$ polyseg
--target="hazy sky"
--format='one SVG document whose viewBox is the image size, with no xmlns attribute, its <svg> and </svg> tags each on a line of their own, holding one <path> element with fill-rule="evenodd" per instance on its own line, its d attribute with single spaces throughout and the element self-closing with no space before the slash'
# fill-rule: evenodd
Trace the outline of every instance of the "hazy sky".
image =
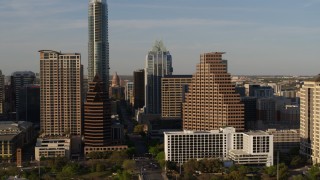
<svg viewBox="0 0 320 180">
<path fill-rule="evenodd" d="M 320 73 L 320 0 L 108 0 L 109 18 L 110 66 L 110 73 L 116 72 L 123 75 L 131 75 L 134 70 L 144 68 L 145 57 L 156 39 L 161 39 L 172 55 L 173 61 L 174 74 L 193 74 L 199 61 L 199 54 L 204 52 L 219 51 L 227 52 L 224 58 L 228 60 L 230 73 L 248 75 L 260 74 L 271 75 L 275 74 L 298 75 L 314 75 Z M 82 63 L 87 69 L 87 0 L 0 0 L 0 68 L 7 75 L 19 70 L 31 70 L 39 73 L 39 58 L 38 49 L 48 49 L 66 52 L 80 52 L 82 56 Z"/>
</svg>

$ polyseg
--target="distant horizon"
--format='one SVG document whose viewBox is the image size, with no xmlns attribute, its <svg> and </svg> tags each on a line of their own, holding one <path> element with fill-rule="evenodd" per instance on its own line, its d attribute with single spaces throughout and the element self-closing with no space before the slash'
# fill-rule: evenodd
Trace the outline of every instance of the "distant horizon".
<svg viewBox="0 0 320 180">
<path fill-rule="evenodd" d="M 173 74 L 183 74 L 194 73 L 199 62 L 199 55 L 204 52 L 221 51 L 226 53 L 223 58 L 228 60 L 229 73 L 234 74 L 270 75 L 277 74 L 300 76 L 313 76 L 319 74 L 320 60 L 318 55 L 320 44 L 320 23 L 318 19 L 320 15 L 320 0 L 288 0 L 278 1 L 274 0 L 266 1 L 245 0 L 241 1 L 233 0 L 227 1 L 197 0 L 165 0 L 159 1 L 137 0 L 108 0 L 110 56 L 110 73 L 129 74 L 138 69 L 143 69 L 146 55 L 156 40 L 162 40 L 173 57 Z M 88 60 L 88 1 L 68 0 L 30 0 L 26 1 L 0 1 L 0 21 L 2 25 L 0 29 L 0 68 L 4 74 L 9 75 L 13 72 L 25 69 L 35 72 L 39 72 L 40 64 L 38 49 L 48 49 L 65 52 L 74 52 L 81 53 L 84 67 L 84 74 L 87 74 Z"/>
<path fill-rule="evenodd" d="M 287 75 L 285 74 L 281 75 L 277 74 L 279 75 L 252 75 L 236 74 L 232 74 L 228 73 L 232 76 L 255 76 L 259 77 L 263 76 L 272 77 L 279 77 L 283 76 L 294 77 L 294 76 L 301 77 L 313 77 L 319 75 L 320 73 L 319 74 L 311 75 Z M 118 76 L 133 76 L 133 74 L 130 75 L 126 74 L 119 74 L 117 71 Z M 191 75 L 195 74 L 195 72 L 191 74 L 172 74 L 173 76 L 176 75 Z M 9 75 L 2 73 L 6 77 L 10 77 L 12 73 L 16 72 L 18 71 L 15 71 L 9 74 Z M 114 76 L 112 75 L 114 74 L 109 74 L 110 77 Z M 85 77 L 88 75 L 86 74 L 82 75 Z M 28 70 L 21 70 L 24 71 L 30 71 Z M 38 72 L 33 72 L 36 73 L 40 73 Z M 111 82 L 111 79 L 110 80 Z"/>
</svg>

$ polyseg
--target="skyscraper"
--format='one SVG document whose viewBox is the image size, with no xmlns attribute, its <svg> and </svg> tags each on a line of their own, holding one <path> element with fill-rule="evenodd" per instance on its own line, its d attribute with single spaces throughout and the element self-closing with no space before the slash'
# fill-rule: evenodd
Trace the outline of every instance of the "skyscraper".
<svg viewBox="0 0 320 180">
<path fill-rule="evenodd" d="M 104 84 L 97 74 L 93 81 L 89 82 L 89 89 L 88 89 L 86 102 L 84 104 L 84 109 L 85 113 L 84 118 L 84 132 L 85 150 L 90 147 L 102 147 L 107 146 L 111 144 L 111 117 L 110 104 L 107 98 L 107 93 L 103 89 Z"/>
<path fill-rule="evenodd" d="M 20 89 L 20 93 L 19 108 L 17 112 L 20 121 L 25 121 L 32 122 L 36 127 L 40 127 L 40 85 L 32 85 L 28 84 L 30 85 L 26 85 Z"/>
<path fill-rule="evenodd" d="M 35 79 L 35 75 L 33 72 L 29 71 L 17 71 L 12 74 L 11 78 L 12 94 L 13 92 L 12 98 L 14 98 L 13 102 L 14 104 L 14 111 L 16 115 L 16 120 L 20 120 L 18 112 L 19 110 L 20 92 L 22 87 L 23 88 L 25 85 L 32 84 L 33 84 Z"/>
<path fill-rule="evenodd" d="M 190 84 L 189 85 L 189 92 L 186 93 L 185 97 L 185 101 L 183 104 L 183 129 L 188 130 L 203 131 L 214 130 L 228 126 L 234 127 L 238 131 L 244 131 L 244 105 L 240 102 L 240 98 L 239 94 L 235 93 L 235 87 L 231 80 L 231 76 L 227 71 L 227 61 L 222 59 L 223 52 L 204 53 L 200 55 L 200 64 L 197 65 L 197 71 L 193 76 Z"/>
<path fill-rule="evenodd" d="M 81 78 L 81 55 L 78 53 L 61 53 L 50 50 L 40 50 L 40 75 L 41 79 L 40 102 L 41 106 L 40 111 L 40 128 L 44 136 L 60 136 L 69 134 L 74 135 L 81 135 Z"/>
<path fill-rule="evenodd" d="M 300 150 L 301 154 L 305 155 L 312 158 L 313 163 L 315 164 L 320 162 L 320 140 L 319 136 L 320 132 L 320 117 L 319 113 L 320 105 L 320 74 L 313 79 L 304 82 L 304 84 L 299 92 L 300 98 L 300 140 L 301 138 L 300 146 Z"/>
<path fill-rule="evenodd" d="M 4 113 L 4 96 L 5 92 L 4 85 L 4 74 L 3 76 L 1 69 L 0 71 L 0 115 L 1 117 Z"/>
<path fill-rule="evenodd" d="M 172 75 L 173 70 L 172 65 L 172 56 L 171 56 L 169 51 L 167 51 L 162 41 L 156 41 L 151 51 L 150 50 L 146 57 L 145 72 L 145 88 L 146 86 L 145 95 L 145 101 L 146 113 L 149 114 L 161 114 L 161 78 L 165 76 L 166 75 Z"/>
<path fill-rule="evenodd" d="M 89 37 L 88 48 L 88 82 L 94 81 L 93 80 L 96 74 L 100 76 L 104 84 L 104 91 L 108 91 L 109 85 L 109 53 L 108 30 L 108 10 L 106 0 L 89 0 L 88 17 L 88 33 Z"/>
<path fill-rule="evenodd" d="M 182 101 L 183 103 L 185 97 L 184 96 L 185 94 L 188 90 L 188 85 L 191 81 L 192 77 L 191 75 L 170 75 L 168 76 L 164 76 L 161 81 L 162 91 L 161 106 L 162 104 L 161 115 L 162 119 L 177 119 L 181 120 L 182 116 Z"/>
<path fill-rule="evenodd" d="M 134 98 L 134 107 L 135 109 L 139 109 L 144 107 L 145 100 L 145 84 L 144 80 L 145 80 L 144 74 L 145 74 L 143 69 L 138 70 L 134 71 L 133 75 L 134 77 L 134 88 L 133 92 Z"/>
</svg>

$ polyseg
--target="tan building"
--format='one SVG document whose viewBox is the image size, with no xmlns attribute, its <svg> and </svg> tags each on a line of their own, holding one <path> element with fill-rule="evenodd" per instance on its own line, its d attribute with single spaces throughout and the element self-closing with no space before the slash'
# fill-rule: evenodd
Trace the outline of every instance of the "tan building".
<svg viewBox="0 0 320 180">
<path fill-rule="evenodd" d="M 184 99 L 185 92 L 187 92 L 189 82 L 190 84 L 191 82 L 192 76 L 190 75 L 172 75 L 170 76 L 166 76 L 162 78 L 161 79 L 161 92 L 162 90 L 161 107 L 162 111 L 161 113 L 162 119 L 181 119 L 182 117 L 182 103 Z"/>
<path fill-rule="evenodd" d="M 37 141 L 35 149 L 35 160 L 40 161 L 41 157 L 51 158 L 58 157 L 66 157 L 68 160 L 70 157 L 71 139 L 67 138 L 54 138 L 46 139 L 38 138 Z"/>
<path fill-rule="evenodd" d="M 235 86 L 231 82 L 231 76 L 227 71 L 227 61 L 222 59 L 223 52 L 204 53 L 200 55 L 200 64 L 197 65 L 197 72 L 193 75 L 191 83 L 189 86 L 189 91 L 186 95 L 183 105 L 183 129 L 187 130 L 204 131 L 213 130 L 228 126 L 234 127 L 238 131 L 244 131 L 244 105 L 240 102 L 240 98 L 239 94 L 235 93 Z"/>
<path fill-rule="evenodd" d="M 300 153 L 312 158 L 313 163 L 315 164 L 320 162 L 320 136 L 319 138 L 320 130 L 320 110 L 319 112 L 320 106 L 320 74 L 313 79 L 308 81 L 305 81 L 302 87 L 299 92 L 300 100 L 300 136 L 301 140 L 300 145 Z"/>
<path fill-rule="evenodd" d="M 40 113 L 40 122 L 41 130 L 44 136 L 60 136 L 69 134 L 74 135 L 81 135 L 81 81 L 82 77 L 81 66 L 81 55 L 78 53 L 65 53 L 49 50 L 40 50 L 40 71 L 41 83 L 40 102 L 41 106 Z"/>
<path fill-rule="evenodd" d="M 288 152 L 294 148 L 299 148 L 300 144 L 300 136 L 299 129 L 268 129 L 266 132 L 271 135 L 273 135 L 274 149 L 275 151 Z"/>
<path fill-rule="evenodd" d="M 17 148 L 16 153 L 16 161 L 17 167 L 22 167 L 22 149 L 21 148 Z"/>
</svg>

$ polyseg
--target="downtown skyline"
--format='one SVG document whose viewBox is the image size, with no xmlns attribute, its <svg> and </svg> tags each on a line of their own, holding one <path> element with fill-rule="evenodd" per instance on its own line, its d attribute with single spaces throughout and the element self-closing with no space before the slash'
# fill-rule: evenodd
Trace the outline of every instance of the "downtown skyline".
<svg viewBox="0 0 320 180">
<path fill-rule="evenodd" d="M 319 63 L 317 54 L 319 45 L 320 23 L 318 22 L 320 1 L 316 0 L 272 1 L 265 2 L 249 0 L 238 2 L 234 0 L 226 2 L 204 0 L 198 1 L 191 0 L 155 1 L 138 0 L 133 2 L 128 0 L 108 0 L 109 12 L 110 69 L 110 74 L 116 71 L 123 75 L 132 75 L 134 70 L 143 68 L 145 55 L 156 40 L 163 40 L 173 57 L 174 74 L 194 74 L 199 55 L 204 52 L 221 51 L 227 52 L 225 59 L 229 62 L 229 70 L 230 74 L 251 75 L 315 75 L 319 73 L 318 68 Z M 13 0 L 0 2 L 0 21 L 3 25 L 0 29 L 0 53 L 1 69 L 6 76 L 15 71 L 24 70 L 39 72 L 39 64 L 36 52 L 40 49 L 53 49 L 65 52 L 80 52 L 86 75 L 88 62 L 87 45 L 88 39 L 87 32 L 88 24 L 87 13 L 88 0 L 80 1 L 71 0 L 66 2 L 61 0 L 51 1 L 30 0 L 26 1 Z"/>
</svg>

